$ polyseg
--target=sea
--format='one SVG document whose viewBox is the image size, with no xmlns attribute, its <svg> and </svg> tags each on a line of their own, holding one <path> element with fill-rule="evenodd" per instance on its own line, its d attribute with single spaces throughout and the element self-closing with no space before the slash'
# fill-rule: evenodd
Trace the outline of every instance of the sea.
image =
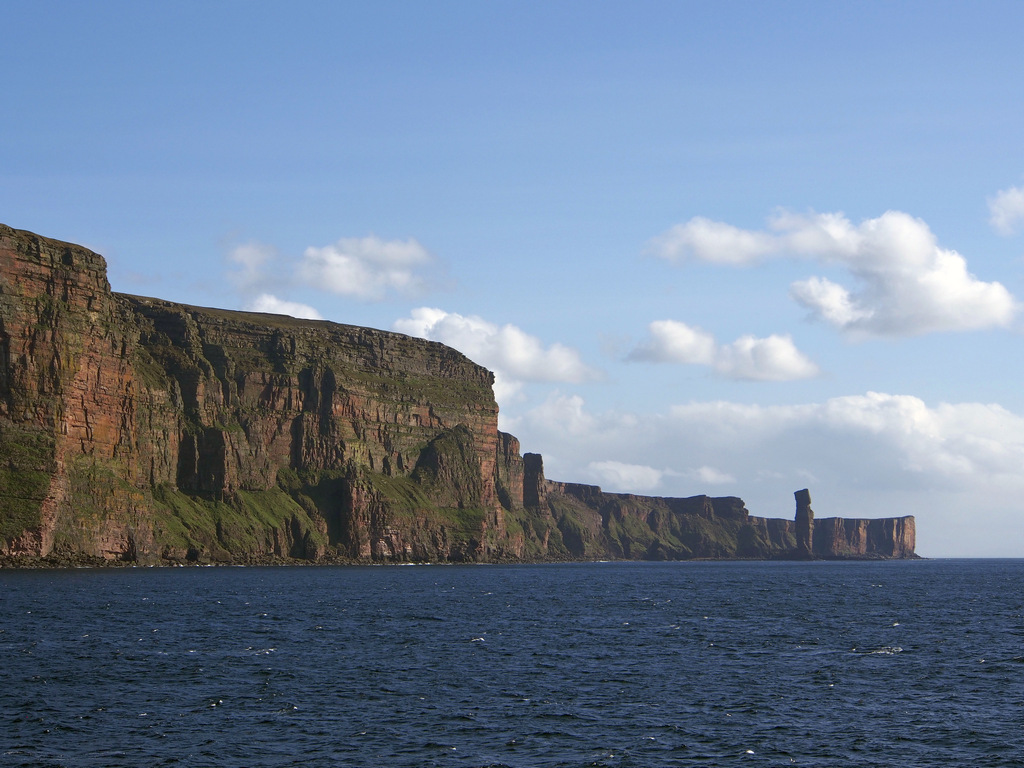
<svg viewBox="0 0 1024 768">
<path fill-rule="evenodd" d="M 663 766 L 1024 766 L 1024 560 L 919 560 L 855 562 L 706 562 L 440 566 L 140 568 L 0 572 L 0 765 L 74 768 L 124 766 L 360 766 L 658 767 Z"/>
</svg>

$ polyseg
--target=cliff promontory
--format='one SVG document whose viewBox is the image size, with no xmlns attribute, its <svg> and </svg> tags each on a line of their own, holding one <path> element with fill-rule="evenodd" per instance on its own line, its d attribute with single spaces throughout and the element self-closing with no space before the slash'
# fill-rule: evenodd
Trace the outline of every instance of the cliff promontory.
<svg viewBox="0 0 1024 768">
<path fill-rule="evenodd" d="M 0 555 L 8 563 L 23 559 L 88 557 L 147 563 L 213 562 L 492 561 L 586 558 L 664 559 L 754 557 L 913 557 L 913 517 L 871 521 L 830 519 L 794 521 L 752 517 L 739 498 L 658 498 L 606 493 L 595 487 L 548 481 L 538 454 L 521 455 L 517 438 L 498 431 L 492 374 L 449 347 L 395 333 L 283 316 L 201 308 L 111 292 L 103 258 L 87 249 L 0 225 Z"/>
</svg>

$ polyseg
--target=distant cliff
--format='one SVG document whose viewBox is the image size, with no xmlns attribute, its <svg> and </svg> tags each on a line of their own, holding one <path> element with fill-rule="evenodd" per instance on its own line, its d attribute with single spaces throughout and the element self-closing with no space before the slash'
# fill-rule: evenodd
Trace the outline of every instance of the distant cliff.
<svg viewBox="0 0 1024 768">
<path fill-rule="evenodd" d="M 738 497 L 672 499 L 603 493 L 598 487 L 546 481 L 540 455 L 521 455 L 517 438 L 498 431 L 492 374 L 449 347 L 395 333 L 282 316 L 201 308 L 110 292 L 103 258 L 84 248 L 0 225 L 0 554 L 8 564 L 35 558 L 87 558 L 150 563 L 217 562 L 504 561 L 597 558 L 656 559 L 757 557 L 913 557 L 914 518 L 875 520 L 818 520 L 812 537 L 798 539 L 797 522 L 751 517 Z"/>
</svg>

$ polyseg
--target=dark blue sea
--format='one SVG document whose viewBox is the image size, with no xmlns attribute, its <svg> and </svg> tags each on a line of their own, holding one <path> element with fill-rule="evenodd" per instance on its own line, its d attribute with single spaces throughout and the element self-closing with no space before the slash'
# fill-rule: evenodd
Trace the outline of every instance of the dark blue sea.
<svg viewBox="0 0 1024 768">
<path fill-rule="evenodd" d="M 0 571 L 0 766 L 180 766 L 513 766 L 815 766 L 1024 766 L 1024 560 L 933 561 L 832 563 L 615 563 L 499 566 L 314 567 Z"/>
</svg>

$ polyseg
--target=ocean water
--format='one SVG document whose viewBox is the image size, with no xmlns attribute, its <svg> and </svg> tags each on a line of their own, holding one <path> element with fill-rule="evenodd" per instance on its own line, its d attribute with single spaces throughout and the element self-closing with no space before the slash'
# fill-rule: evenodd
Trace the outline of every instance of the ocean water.
<svg viewBox="0 0 1024 768">
<path fill-rule="evenodd" d="M 546 766 L 1024 766 L 1024 561 L 931 561 L 824 563 L 612 563 L 505 566 L 317 567 L 0 571 L 0 766 L 509 766 L 527 768 Z"/>
</svg>

